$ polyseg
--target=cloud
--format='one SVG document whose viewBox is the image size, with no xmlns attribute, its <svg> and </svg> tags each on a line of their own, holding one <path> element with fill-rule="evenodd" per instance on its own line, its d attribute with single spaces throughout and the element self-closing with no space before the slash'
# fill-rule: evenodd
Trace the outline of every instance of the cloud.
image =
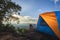
<svg viewBox="0 0 60 40">
<path fill-rule="evenodd" d="M 36 24 L 37 22 L 37 18 L 33 18 L 29 16 L 20 16 L 20 23 L 32 23 Z"/>
<path fill-rule="evenodd" d="M 54 4 L 58 4 L 56 3 L 60 0 L 50 0 L 54 2 Z"/>
<path fill-rule="evenodd" d="M 19 18 L 19 24 L 24 23 L 31 23 L 36 24 L 37 22 L 37 18 L 33 18 L 29 16 L 21 16 L 14 14 L 15 15 L 11 15 L 17 18 Z M 11 20 L 12 23 L 18 23 L 16 22 L 15 22 Z M 17 21 L 17 20 L 16 19 L 16 21 Z"/>
<path fill-rule="evenodd" d="M 29 28 L 29 24 L 32 24 L 34 27 L 35 29 L 38 19 L 37 18 L 33 18 L 29 16 L 21 16 L 13 14 L 15 15 L 12 16 L 20 18 L 19 19 L 19 24 L 17 24 L 17 22 L 11 20 L 11 22 L 10 20 L 11 24 L 17 28 L 17 27 L 24 28 Z M 7 24 L 5 22 L 2 23 Z"/>
<path fill-rule="evenodd" d="M 32 24 L 35 28 L 37 23 L 37 18 L 33 18 L 29 16 L 20 16 L 20 24 L 16 24 L 15 26 L 22 28 L 29 28 L 29 24 Z"/>
<path fill-rule="evenodd" d="M 54 0 L 55 5 L 59 0 Z"/>
<path fill-rule="evenodd" d="M 58 9 L 60 9 L 60 0 L 54 0 L 55 7 Z"/>
<path fill-rule="evenodd" d="M 43 11 L 41 10 L 43 9 L 38 9 L 39 12 Z"/>
<path fill-rule="evenodd" d="M 12 24 L 16 27 L 25 28 L 29 28 L 29 24 L 32 24 L 34 27 L 35 29 L 37 22 L 37 18 L 33 18 L 29 16 L 20 16 L 19 20 L 20 18 L 20 23 L 19 24 L 13 23 Z"/>
</svg>

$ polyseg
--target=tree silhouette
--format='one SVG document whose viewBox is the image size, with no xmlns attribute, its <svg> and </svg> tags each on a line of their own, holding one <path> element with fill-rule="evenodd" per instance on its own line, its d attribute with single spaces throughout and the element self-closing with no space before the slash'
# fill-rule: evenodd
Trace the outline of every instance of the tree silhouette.
<svg viewBox="0 0 60 40">
<path fill-rule="evenodd" d="M 6 18 L 5 16 L 7 15 L 5 14 L 9 14 L 9 15 L 13 13 L 11 12 L 16 12 L 21 11 L 21 6 L 20 6 L 16 4 L 10 0 L 0 0 L 0 25 L 2 25 L 3 18 Z"/>
</svg>

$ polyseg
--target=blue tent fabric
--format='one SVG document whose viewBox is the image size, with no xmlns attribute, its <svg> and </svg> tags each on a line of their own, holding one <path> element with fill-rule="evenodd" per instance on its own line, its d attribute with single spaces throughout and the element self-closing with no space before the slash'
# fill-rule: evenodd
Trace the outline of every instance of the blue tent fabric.
<svg viewBox="0 0 60 40">
<path fill-rule="evenodd" d="M 39 17 L 37 25 L 37 31 L 38 31 L 48 34 L 55 36 L 56 36 L 53 31 L 52 31 L 48 25 L 43 26 L 45 25 L 43 24 L 44 25 L 40 25 L 43 19 L 41 18 L 43 17 Z M 46 24 L 47 24 L 47 23 L 46 22 Z"/>
<path fill-rule="evenodd" d="M 55 11 L 56 17 L 58 24 L 58 28 L 60 31 L 60 11 Z"/>
<path fill-rule="evenodd" d="M 58 36 L 60 38 L 59 32 L 60 33 L 60 11 L 54 11 L 54 12 L 46 12 L 45 14 L 41 14 L 41 15 L 39 15 L 38 23 L 37 23 L 37 31 L 42 32 L 50 35 L 55 36 L 55 37 Z M 52 21 L 54 22 L 56 21 L 57 25 L 56 27 L 59 29 L 56 31 L 56 28 L 55 31 L 54 30 L 53 28 L 55 28 L 52 22 L 52 29 L 50 28 L 50 25 L 47 24 L 46 22 L 48 22 L 49 20 L 48 21 L 46 21 L 47 19 L 49 19 L 49 18 L 46 18 L 47 17 L 47 14 L 50 18 L 54 18 L 54 19 L 50 20 L 50 24 Z M 55 16 L 52 16 L 50 17 L 50 15 L 55 15 Z M 42 17 L 41 15 L 43 15 Z M 55 19 L 55 21 L 53 21 Z M 44 15 L 46 15 L 44 16 Z M 41 24 L 41 23 L 43 23 Z M 51 14 L 50 14 L 51 13 Z M 45 16 L 46 16 L 46 17 Z M 45 18 L 45 19 L 44 19 Z M 46 19 L 46 20 L 45 19 Z M 56 20 L 57 20 L 57 21 Z M 46 21 L 46 22 L 45 22 Z M 56 32 L 55 31 L 56 31 Z"/>
</svg>

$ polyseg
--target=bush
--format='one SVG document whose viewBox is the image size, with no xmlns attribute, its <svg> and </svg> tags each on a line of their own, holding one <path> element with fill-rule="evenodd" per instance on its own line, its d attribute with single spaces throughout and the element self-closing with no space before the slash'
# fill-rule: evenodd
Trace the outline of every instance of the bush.
<svg viewBox="0 0 60 40">
<path fill-rule="evenodd" d="M 9 24 L 2 26 L 0 26 L 0 32 L 15 32 L 15 27 L 13 25 Z"/>
<path fill-rule="evenodd" d="M 28 32 L 28 29 L 22 28 L 17 28 L 17 31 L 21 34 L 19 35 L 23 35 Z"/>
<path fill-rule="evenodd" d="M 14 26 L 10 24 L 5 24 L 7 25 L 0 26 L 0 33 L 3 32 L 9 33 L 13 33 L 14 36 L 19 35 L 24 35 L 30 30 L 23 28 L 19 28 L 19 26 L 16 30 Z"/>
</svg>

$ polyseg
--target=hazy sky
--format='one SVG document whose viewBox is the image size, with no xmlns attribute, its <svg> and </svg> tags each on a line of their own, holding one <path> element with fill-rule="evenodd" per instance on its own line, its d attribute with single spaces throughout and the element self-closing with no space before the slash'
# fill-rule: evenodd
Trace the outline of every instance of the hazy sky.
<svg viewBox="0 0 60 40">
<path fill-rule="evenodd" d="M 37 18 L 39 15 L 40 14 L 44 12 L 53 11 L 60 11 L 60 0 L 13 0 L 11 1 L 16 2 L 16 4 L 20 5 L 22 7 L 21 14 L 23 16 L 29 16 Z"/>
</svg>

